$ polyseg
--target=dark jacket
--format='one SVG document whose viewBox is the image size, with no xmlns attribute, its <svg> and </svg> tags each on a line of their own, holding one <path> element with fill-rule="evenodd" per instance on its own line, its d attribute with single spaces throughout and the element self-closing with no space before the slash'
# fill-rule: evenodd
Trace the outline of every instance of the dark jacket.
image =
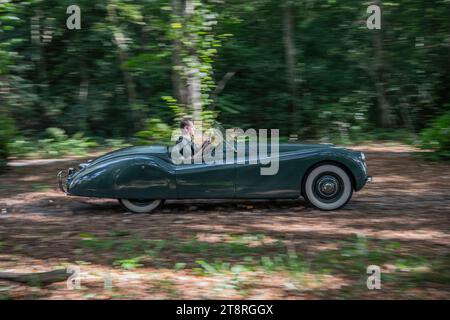
<svg viewBox="0 0 450 320">
<path fill-rule="evenodd" d="M 191 140 L 189 140 L 182 136 L 180 136 L 176 142 L 176 145 L 180 148 L 179 153 L 184 156 L 189 156 L 182 153 L 184 152 L 182 151 L 187 150 L 184 148 L 190 148 L 191 154 L 190 152 L 190 156 L 192 156 L 197 152 L 198 148 L 198 146 Z"/>
</svg>

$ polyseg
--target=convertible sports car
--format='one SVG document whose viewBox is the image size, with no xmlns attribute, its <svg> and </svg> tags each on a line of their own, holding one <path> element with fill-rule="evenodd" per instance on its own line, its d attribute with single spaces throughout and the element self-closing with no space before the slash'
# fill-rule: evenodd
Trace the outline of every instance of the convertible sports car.
<svg viewBox="0 0 450 320">
<path fill-rule="evenodd" d="M 279 171 L 273 175 L 260 175 L 260 169 L 268 162 L 250 161 L 248 151 L 242 156 L 234 149 L 234 161 L 221 161 L 214 163 L 175 164 L 171 158 L 171 146 L 158 145 L 124 148 L 79 165 L 78 169 L 72 168 L 58 173 L 59 188 L 68 195 L 118 199 L 121 205 L 130 211 L 138 213 L 148 213 L 158 209 L 166 199 L 294 199 L 303 196 L 307 203 L 320 210 L 333 210 L 343 207 L 350 199 L 354 191 L 359 191 L 372 177 L 367 175 L 367 167 L 365 161 L 365 155 L 361 152 L 338 147 L 328 144 L 298 144 L 288 143 L 279 145 Z"/>
</svg>

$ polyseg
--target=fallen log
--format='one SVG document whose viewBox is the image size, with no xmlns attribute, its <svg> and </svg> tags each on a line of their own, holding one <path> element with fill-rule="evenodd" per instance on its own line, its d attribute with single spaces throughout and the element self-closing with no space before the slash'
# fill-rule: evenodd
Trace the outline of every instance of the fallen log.
<svg viewBox="0 0 450 320">
<path fill-rule="evenodd" d="M 50 284 L 56 282 L 66 281 L 71 274 L 67 273 L 66 269 L 58 269 L 51 271 L 47 272 L 31 273 L 24 273 L 4 272 L 0 272 L 0 279 L 5 280 L 22 283 L 32 286 L 41 286 Z"/>
</svg>

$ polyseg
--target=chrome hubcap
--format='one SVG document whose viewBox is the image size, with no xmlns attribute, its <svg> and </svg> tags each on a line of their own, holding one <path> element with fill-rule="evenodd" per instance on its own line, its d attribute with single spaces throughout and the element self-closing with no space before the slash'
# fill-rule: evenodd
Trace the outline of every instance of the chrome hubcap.
<svg viewBox="0 0 450 320">
<path fill-rule="evenodd" d="M 339 190 L 339 184 L 338 180 L 334 177 L 333 176 L 325 175 L 320 178 L 317 182 L 316 187 L 317 187 L 317 191 L 320 195 L 321 196 L 325 198 L 330 198 L 334 196 Z"/>
<path fill-rule="evenodd" d="M 332 193 L 335 189 L 336 186 L 332 183 L 328 182 L 322 185 L 322 192 L 326 194 L 328 194 Z"/>
</svg>

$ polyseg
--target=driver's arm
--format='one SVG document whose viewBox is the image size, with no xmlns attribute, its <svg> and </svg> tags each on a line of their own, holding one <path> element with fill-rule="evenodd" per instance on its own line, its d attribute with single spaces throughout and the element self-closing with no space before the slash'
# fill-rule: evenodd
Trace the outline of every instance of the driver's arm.
<svg viewBox="0 0 450 320">
<path fill-rule="evenodd" d="M 203 153 L 210 150 L 213 147 L 210 141 L 209 140 L 205 140 L 202 144 L 202 145 L 192 157 L 192 159 L 196 160 L 201 159 L 202 159 Z"/>
</svg>

